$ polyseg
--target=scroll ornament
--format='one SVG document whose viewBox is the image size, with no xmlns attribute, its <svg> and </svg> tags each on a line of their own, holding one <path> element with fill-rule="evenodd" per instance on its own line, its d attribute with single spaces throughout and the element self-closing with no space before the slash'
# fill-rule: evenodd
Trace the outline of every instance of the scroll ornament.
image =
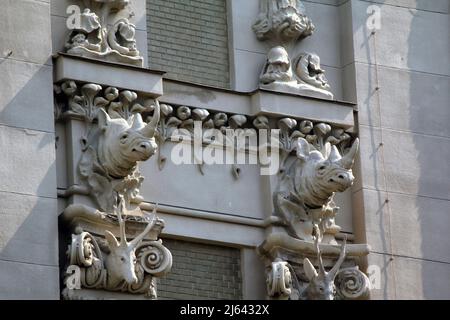
<svg viewBox="0 0 450 320">
<path fill-rule="evenodd" d="M 155 209 L 151 217 L 146 217 L 143 221 L 146 225 L 144 231 L 128 243 L 127 239 L 125 222 L 127 216 L 123 215 L 126 211 L 123 198 L 121 198 L 120 204 L 116 211 L 120 232 L 120 242 L 109 230 L 105 231 L 104 238 L 85 232 L 72 234 L 72 239 L 67 252 L 69 266 L 78 266 L 80 270 L 80 276 L 81 288 L 92 289 L 102 289 L 110 291 L 118 291 L 139 294 L 144 292 L 148 298 L 157 299 L 155 277 L 162 277 L 170 271 L 172 264 L 172 256 L 169 250 L 163 246 L 161 240 L 153 241 L 144 240 L 145 236 L 153 229 L 158 220 Z"/>
</svg>

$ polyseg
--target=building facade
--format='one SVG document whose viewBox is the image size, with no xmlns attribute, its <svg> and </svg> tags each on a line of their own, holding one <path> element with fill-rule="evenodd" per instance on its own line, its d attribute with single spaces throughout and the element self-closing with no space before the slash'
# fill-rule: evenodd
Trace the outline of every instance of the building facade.
<svg viewBox="0 0 450 320">
<path fill-rule="evenodd" d="M 446 0 L 189 0 L 3 0 L 0 12 L 0 299 L 264 299 L 450 299 L 450 165 L 450 60 L 450 2 Z M 318 282 L 332 291 L 318 293 Z"/>
</svg>

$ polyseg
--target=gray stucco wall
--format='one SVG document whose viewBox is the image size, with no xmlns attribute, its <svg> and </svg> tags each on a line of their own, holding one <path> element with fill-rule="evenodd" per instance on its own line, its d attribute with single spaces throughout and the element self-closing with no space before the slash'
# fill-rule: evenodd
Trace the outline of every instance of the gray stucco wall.
<svg viewBox="0 0 450 320">
<path fill-rule="evenodd" d="M 450 154 L 450 107 L 449 89 L 450 85 L 449 0 L 436 1 L 361 1 L 350 1 L 346 5 L 352 16 L 354 58 L 350 65 L 356 70 L 355 77 L 361 147 L 359 183 L 354 189 L 355 210 L 360 213 L 356 229 L 363 231 L 356 237 L 367 242 L 373 247 L 368 262 L 379 267 L 381 271 L 381 290 L 373 290 L 373 299 L 450 299 L 450 238 L 447 230 L 450 223 L 450 168 L 448 161 Z M 379 5 L 381 12 L 381 29 L 371 36 L 365 25 L 367 17 L 366 8 L 373 3 Z"/>
<path fill-rule="evenodd" d="M 56 202 L 56 180 L 53 105 L 51 51 L 50 7 L 49 1 L 2 0 L 0 15 L 0 164 L 0 299 L 59 299 L 59 277 L 57 243 L 58 236 Z"/>
</svg>

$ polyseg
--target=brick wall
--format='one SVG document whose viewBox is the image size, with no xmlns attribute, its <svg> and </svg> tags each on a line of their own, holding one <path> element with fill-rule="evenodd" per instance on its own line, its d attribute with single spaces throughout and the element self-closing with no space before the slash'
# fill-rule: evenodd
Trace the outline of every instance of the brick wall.
<svg viewBox="0 0 450 320">
<path fill-rule="evenodd" d="M 226 88 L 230 88 L 229 79 L 229 69 L 226 2 L 225 0 L 147 0 L 148 51 L 149 55 L 149 68 L 158 69 L 168 72 L 167 78 Z"/>
<path fill-rule="evenodd" d="M 158 295 L 159 299 L 221 299 L 223 300 L 242 299 L 242 284 L 240 266 L 240 249 L 201 244 L 175 240 L 166 240 L 162 243 L 172 252 L 173 258 L 173 265 L 172 270 L 168 275 L 163 278 L 158 280 Z"/>
</svg>

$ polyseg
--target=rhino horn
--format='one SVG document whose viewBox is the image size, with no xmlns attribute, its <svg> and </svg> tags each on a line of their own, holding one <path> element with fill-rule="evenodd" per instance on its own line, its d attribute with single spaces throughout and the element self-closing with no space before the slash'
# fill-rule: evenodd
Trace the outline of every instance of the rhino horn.
<svg viewBox="0 0 450 320">
<path fill-rule="evenodd" d="M 352 168 L 356 154 L 358 150 L 359 146 L 359 140 L 360 139 L 356 138 L 349 152 L 343 157 L 339 161 L 343 168 L 348 169 L 348 170 Z"/>
<path fill-rule="evenodd" d="M 156 104 L 154 112 L 152 119 L 141 131 L 142 135 L 143 135 L 148 138 L 153 138 L 156 132 L 157 126 L 159 122 L 160 118 L 160 107 L 159 103 L 156 99 Z"/>
</svg>

